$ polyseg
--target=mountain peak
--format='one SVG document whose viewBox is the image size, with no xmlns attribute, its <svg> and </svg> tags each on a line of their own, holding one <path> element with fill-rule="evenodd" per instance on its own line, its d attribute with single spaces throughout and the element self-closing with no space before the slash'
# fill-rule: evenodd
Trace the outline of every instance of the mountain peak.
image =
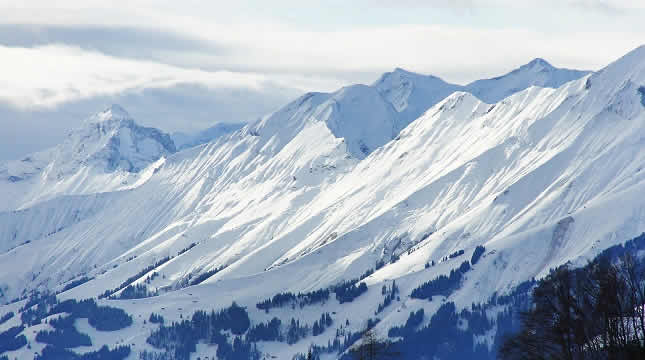
<svg viewBox="0 0 645 360">
<path fill-rule="evenodd" d="M 475 95 L 475 96 L 488 103 L 495 103 L 513 94 L 533 86 L 553 88 L 557 88 L 567 82 L 578 79 L 590 73 L 589 71 L 574 70 L 554 67 L 548 62 L 542 58 L 535 58 L 528 63 L 504 75 L 488 79 L 477 80 L 465 86 L 465 90 Z"/>
<path fill-rule="evenodd" d="M 117 104 L 113 104 L 109 106 L 102 112 L 107 113 L 109 112 L 113 117 L 125 117 L 129 118 L 130 116 L 124 108 Z"/>
<path fill-rule="evenodd" d="M 138 172 L 146 166 L 160 158 L 176 152 L 176 147 L 169 135 L 157 129 L 138 125 L 123 107 L 113 104 L 88 118 L 83 126 L 73 131 L 65 143 L 58 147 L 66 155 L 58 159 L 63 172 L 75 172 L 79 164 L 92 164 L 109 172 L 119 169 L 129 172 Z"/>
<path fill-rule="evenodd" d="M 410 74 L 412 74 L 419 75 L 417 74 L 407 70 L 400 67 L 396 67 L 392 72 L 393 73 Z"/>
<path fill-rule="evenodd" d="M 430 79 L 442 81 L 441 79 L 435 76 L 431 75 L 427 75 L 411 71 L 405 69 L 400 67 L 395 67 L 392 71 L 383 73 L 379 78 L 374 84 L 376 87 L 379 84 L 386 82 L 391 78 L 407 78 L 412 79 L 416 78 L 421 79 Z"/>
<path fill-rule="evenodd" d="M 397 67 L 391 72 L 385 73 L 372 85 L 380 94 L 393 107 L 397 114 L 396 127 L 396 133 L 405 127 L 429 108 L 453 92 L 460 89 L 460 86 L 448 83 L 435 76 L 416 73 Z"/>
<path fill-rule="evenodd" d="M 520 68 L 533 68 L 537 67 L 546 68 L 554 68 L 549 62 L 542 58 L 535 58 L 525 65 Z"/>
<path fill-rule="evenodd" d="M 124 108 L 117 104 L 112 104 L 99 113 L 99 114 L 104 116 L 105 117 L 115 118 L 122 119 L 129 119 L 133 118 L 130 115 Z"/>
<path fill-rule="evenodd" d="M 89 117 L 85 122 L 92 124 L 117 123 L 123 123 L 129 126 L 134 125 L 134 121 L 130 114 L 122 107 L 117 104 L 112 104 L 101 111 Z"/>
</svg>

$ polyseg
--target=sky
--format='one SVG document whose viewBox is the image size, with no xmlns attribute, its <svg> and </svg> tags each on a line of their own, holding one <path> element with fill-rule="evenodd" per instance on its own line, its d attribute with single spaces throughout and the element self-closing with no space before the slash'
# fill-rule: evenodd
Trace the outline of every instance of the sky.
<svg viewBox="0 0 645 360">
<path fill-rule="evenodd" d="M 169 132 L 193 132 L 219 123 L 252 121 L 307 91 L 330 91 L 352 83 L 372 83 L 382 73 L 400 67 L 413 71 L 438 76 L 449 82 L 465 84 L 473 80 L 501 75 L 539 56 L 559 67 L 597 70 L 645 42 L 645 0 L 543 0 L 539 1 L 503 0 L 331 0 L 312 2 L 289 0 L 256 1 L 136 0 L 122 1 L 68 0 L 0 0 L 0 160 L 14 159 L 59 143 L 70 130 L 81 125 L 86 117 L 112 103 L 120 103 L 139 123 Z"/>
</svg>

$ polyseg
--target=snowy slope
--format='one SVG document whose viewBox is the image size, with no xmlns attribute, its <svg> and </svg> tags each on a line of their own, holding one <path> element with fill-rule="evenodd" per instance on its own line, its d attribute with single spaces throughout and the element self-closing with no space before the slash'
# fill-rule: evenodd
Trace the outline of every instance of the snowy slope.
<svg viewBox="0 0 645 360">
<path fill-rule="evenodd" d="M 639 199 L 645 188 L 645 156 L 641 152 L 645 122 L 645 47 L 641 47 L 600 71 L 555 88 L 530 86 L 491 105 L 466 91 L 451 92 L 423 112 L 419 94 L 431 94 L 431 88 L 418 85 L 419 77 L 399 70 L 383 76 L 374 86 L 351 86 L 331 94 L 313 93 L 303 96 L 282 109 L 213 142 L 184 150 L 148 168 L 149 176 L 128 190 L 101 195 L 61 196 L 17 212 L 1 213 L 0 283 L 6 300 L 35 288 L 60 290 L 67 281 L 86 275 L 95 279 L 60 295 L 64 298 L 97 296 L 165 256 L 174 257 L 155 270 L 163 274 L 145 285 L 162 291 L 160 296 L 133 301 L 104 301 L 134 314 L 138 331 L 126 329 L 113 338 L 91 333 L 112 346 L 118 337 L 143 349 L 150 325 L 142 322 L 153 311 L 162 312 L 170 321 L 199 309 L 221 308 L 235 301 L 246 306 L 254 323 L 278 316 L 285 322 L 294 316 L 311 324 L 324 311 L 334 312 L 335 321 L 350 320 L 350 329 L 359 331 L 381 301 L 380 288 L 395 279 L 401 290 L 401 300 L 383 312 L 377 329 L 382 335 L 392 326 L 404 323 L 410 311 L 423 307 L 430 316 L 443 300 L 426 301 L 408 298 L 411 290 L 423 282 L 456 268 L 462 259 L 441 261 L 447 255 L 462 248 L 469 257 L 476 245 L 485 245 L 488 252 L 450 299 L 463 308 L 568 261 L 581 262 L 605 248 L 641 233 L 645 228 L 645 207 Z M 310 291 L 357 277 L 380 261 L 391 262 L 365 279 L 369 287 L 367 294 L 341 306 L 336 300 L 300 310 L 282 309 L 265 314 L 254 307 L 258 301 L 284 291 Z M 281 343 L 260 343 L 262 350 L 283 359 L 307 350 L 309 343 L 326 344 L 335 331 L 328 331 L 319 337 L 305 339 L 292 346 Z M 227 265 L 200 285 L 185 287 L 190 278 Z M 401 125 L 419 111 L 424 113 L 399 132 Z M 499 93 L 519 85 L 510 81 L 501 83 Z M 426 270 L 424 264 L 432 260 L 439 264 Z M 445 93 L 451 86 L 437 82 Z M 422 77 L 430 83 L 439 79 Z"/>
</svg>

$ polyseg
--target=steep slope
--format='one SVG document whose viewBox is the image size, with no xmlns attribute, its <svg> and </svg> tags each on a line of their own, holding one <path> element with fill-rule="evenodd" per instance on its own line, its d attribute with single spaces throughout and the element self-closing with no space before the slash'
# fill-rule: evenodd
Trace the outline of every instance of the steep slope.
<svg viewBox="0 0 645 360">
<path fill-rule="evenodd" d="M 124 109 L 117 105 L 113 105 L 87 119 L 83 126 L 71 132 L 65 142 L 54 148 L 28 156 L 18 161 L 12 161 L 0 166 L 0 193 L 6 201 L 0 206 L 0 210 L 9 210 L 28 206 L 61 195 L 75 195 L 111 191 L 128 188 L 150 174 L 142 170 L 152 164 L 176 151 L 174 144 L 168 135 L 156 129 L 138 126 Z"/>
<path fill-rule="evenodd" d="M 573 213 L 625 190 L 621 183 L 636 185 L 643 158 L 634 152 L 644 127 L 643 106 L 639 102 L 638 84 L 643 83 L 641 71 L 645 65 L 645 57 L 641 48 L 589 78 L 570 83 L 556 90 L 531 88 L 493 105 L 483 103 L 467 93 L 456 93 L 437 105 L 400 134 L 399 139 L 373 154 L 334 187 L 346 188 L 330 190 L 338 194 L 352 194 L 341 200 L 346 213 L 330 218 L 309 237 L 320 240 L 333 231 L 347 235 L 337 237 L 358 249 L 361 245 L 373 247 L 377 256 L 398 246 L 405 249 L 422 239 L 431 244 L 432 252 L 447 253 L 494 239 L 511 237 L 534 228 L 551 225 L 555 227 Z M 578 245 L 573 251 L 556 256 L 557 251 L 547 256 L 548 261 L 537 273 L 569 257 L 577 257 L 592 249 L 593 241 L 588 239 L 590 228 L 584 228 L 570 242 Z M 599 226 L 594 237 L 597 242 L 616 240 L 611 231 L 619 231 L 622 239 L 638 235 L 640 226 L 629 221 L 632 215 L 623 214 L 625 223 L 614 223 L 601 231 Z M 308 246 L 304 243 L 284 256 L 292 258 Z M 331 203 L 322 203 L 311 205 L 325 210 Z M 356 184 L 364 184 L 363 179 L 379 179 L 357 188 Z M 639 213 L 640 205 L 634 203 L 635 209 L 622 209 Z M 612 158 L 611 171 L 602 171 Z"/>
</svg>

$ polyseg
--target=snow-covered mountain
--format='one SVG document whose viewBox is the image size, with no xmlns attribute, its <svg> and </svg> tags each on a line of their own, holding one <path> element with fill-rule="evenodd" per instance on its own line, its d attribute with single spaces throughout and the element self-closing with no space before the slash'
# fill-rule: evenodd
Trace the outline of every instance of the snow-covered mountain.
<svg viewBox="0 0 645 360">
<path fill-rule="evenodd" d="M 142 170 L 154 163 L 176 152 L 175 145 L 169 135 L 158 130 L 137 125 L 127 112 L 118 105 L 113 105 L 88 118 L 82 127 L 70 132 L 66 140 L 58 146 L 27 156 L 20 160 L 0 164 L 0 194 L 5 201 L 0 206 L 0 210 L 16 209 L 61 195 L 71 195 L 113 191 L 126 188 L 148 174 L 142 174 Z"/>
<path fill-rule="evenodd" d="M 47 174 L 57 177 L 64 176 L 64 172 L 74 172 L 81 165 L 93 166 L 106 172 L 111 172 L 119 170 L 133 173 L 138 172 L 153 162 L 176 151 L 175 146 L 169 135 L 156 129 L 138 126 L 126 111 L 118 105 L 112 105 L 104 111 L 94 115 L 88 119 L 83 127 L 71 133 L 68 140 L 58 149 L 54 159 L 53 169 L 63 169 L 56 174 Z"/>
<path fill-rule="evenodd" d="M 105 176 L 117 177 L 139 168 L 137 181 L 126 186 L 50 196 L 0 214 L 0 286 L 4 301 L 38 290 L 60 291 L 60 299 L 95 297 L 105 293 L 119 298 L 126 284 L 139 285 L 158 296 L 124 300 L 100 300 L 101 304 L 121 308 L 133 316 L 134 325 L 107 335 L 80 320 L 75 326 L 94 339 L 92 346 L 75 349 L 82 352 L 117 343 L 134 344 L 131 359 L 137 358 L 140 351 L 161 351 L 145 340 L 159 325 L 146 322 L 152 312 L 163 314 L 167 321 L 180 321 L 198 310 L 222 309 L 233 301 L 246 307 L 253 326 L 277 316 L 286 327 L 292 317 L 311 325 L 327 312 L 334 318 L 330 329 L 289 343 L 278 341 L 257 341 L 257 347 L 267 356 L 290 359 L 294 354 L 306 352 L 312 343 L 322 346 L 365 327 L 366 319 L 378 318 L 377 333 L 387 338 L 389 328 L 405 325 L 409 312 L 425 309 L 419 327 L 430 324 L 430 318 L 444 302 L 454 302 L 458 310 L 509 291 L 520 282 L 546 274 L 550 268 L 566 262 L 581 263 L 603 249 L 640 234 L 645 228 L 645 209 L 639 195 L 645 190 L 645 157 L 640 150 L 645 126 L 645 47 L 639 48 L 594 74 L 532 71 L 545 65 L 536 61 L 498 79 L 469 85 L 473 93 L 437 79 L 396 69 L 370 86 L 353 85 L 332 93 L 308 93 L 277 111 L 213 141 L 175 153 L 158 140 L 159 152 L 137 163 L 128 151 L 119 150 L 129 161 L 112 161 L 98 144 L 88 159 Z M 255 304 L 279 293 L 315 291 L 358 277 L 367 285 L 366 293 L 346 301 L 340 294 L 316 304 L 263 310 Z M 486 250 L 453 291 L 428 299 L 410 297 L 414 288 L 441 275 L 449 275 L 482 244 Z M 32 345 L 8 354 L 24 358 L 45 346 L 35 341 L 34 332 L 50 325 L 43 324 L 23 331 Z M 492 328 L 476 339 L 491 346 L 496 332 L 495 315 L 505 309 L 502 304 L 491 310 Z M 400 300 L 383 307 L 384 295 L 395 280 Z M 213 354 L 215 350 L 202 341 L 193 353 L 194 358 Z M 0 307 L 0 313 L 18 310 L 25 300 Z M 0 325 L 0 331 L 20 323 L 18 316 Z M 50 167 L 56 161 L 43 155 L 38 160 Z M 41 177 L 44 169 L 23 171 Z M 340 355 L 329 352 L 322 358 L 335 359 Z M 559 84 L 570 75 L 574 80 Z"/>
</svg>

